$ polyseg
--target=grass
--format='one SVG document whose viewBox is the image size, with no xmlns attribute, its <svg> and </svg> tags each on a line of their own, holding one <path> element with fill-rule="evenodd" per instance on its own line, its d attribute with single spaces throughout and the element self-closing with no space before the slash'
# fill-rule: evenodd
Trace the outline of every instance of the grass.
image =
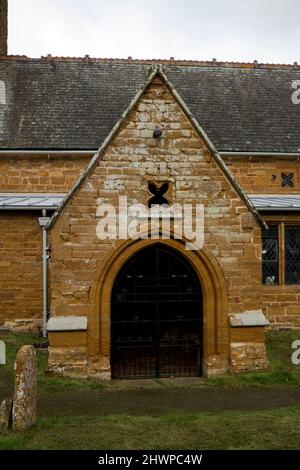
<svg viewBox="0 0 300 470">
<path fill-rule="evenodd" d="M 55 405 L 49 416 L 39 417 L 35 426 L 22 434 L 10 434 L 0 437 L 0 450 L 35 449 L 55 449 L 59 450 L 78 449 L 159 449 L 276 449 L 300 449 L 300 406 L 295 406 L 259 411 L 224 411 L 200 413 L 196 412 L 170 411 L 154 416 L 147 414 L 139 415 L 114 413 L 106 416 L 55 416 Z M 267 337 L 267 351 L 271 369 L 266 372 L 249 373 L 219 376 L 188 387 L 227 388 L 226 393 L 230 392 L 230 388 L 253 386 L 263 387 L 282 386 L 300 386 L 300 366 L 296 366 L 291 363 L 291 345 L 294 339 L 300 339 L 300 331 L 286 331 L 282 332 L 268 332 Z M 40 395 L 55 396 L 56 392 L 94 389 L 109 390 L 127 385 L 102 384 L 92 380 L 76 380 L 50 377 L 45 374 L 47 366 L 47 355 L 45 351 L 38 351 L 38 387 Z M 16 354 L 21 344 L 33 344 L 38 339 L 31 335 L 16 335 L 0 332 L 0 339 L 4 339 L 7 345 L 7 365 L 0 368 L 0 390 L 4 382 L 12 389 L 13 377 L 13 365 Z M 157 387 L 158 379 L 152 383 Z"/>
<path fill-rule="evenodd" d="M 300 365 L 293 365 L 291 361 L 291 357 L 293 350 L 291 346 L 293 341 L 300 338 L 300 330 L 293 330 L 289 331 L 271 331 L 266 334 L 266 342 L 267 354 L 270 366 L 270 370 L 263 372 L 250 372 L 234 375 L 223 375 L 211 378 L 207 380 L 207 384 L 214 386 L 219 386 L 228 387 L 248 385 L 264 386 L 281 385 L 300 385 Z"/>
<path fill-rule="evenodd" d="M 161 416 L 139 416 L 121 415 L 89 417 L 61 417 L 39 418 L 36 426 L 22 434 L 10 435 L 0 438 L 0 450 L 8 449 L 12 450 L 23 449 L 61 450 L 110 449 L 128 450 L 135 449 L 179 450 L 190 449 L 284 449 L 298 449 L 300 442 L 300 407 L 291 407 L 272 411 L 248 412 L 231 412 L 192 414 L 172 414 Z"/>
<path fill-rule="evenodd" d="M 77 380 L 46 375 L 48 358 L 46 350 L 40 350 L 37 352 L 38 362 L 38 388 L 40 392 L 49 392 L 51 393 L 72 390 L 98 389 L 103 385 L 98 382 L 100 381 L 90 380 Z M 0 340 L 4 340 L 6 344 L 7 356 L 7 364 L 0 367 L 0 387 L 2 381 L 7 383 L 10 390 L 12 390 L 13 384 L 13 366 L 17 352 L 22 345 L 27 344 L 33 344 L 40 339 L 35 335 L 27 334 L 12 334 L 8 332 L 0 332 Z"/>
</svg>

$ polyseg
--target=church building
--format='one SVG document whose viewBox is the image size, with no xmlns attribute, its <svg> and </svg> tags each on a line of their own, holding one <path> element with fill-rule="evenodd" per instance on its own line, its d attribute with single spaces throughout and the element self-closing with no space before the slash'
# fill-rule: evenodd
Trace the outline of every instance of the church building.
<svg viewBox="0 0 300 470">
<path fill-rule="evenodd" d="M 49 340 L 48 371 L 62 376 L 105 379 L 128 378 L 203 376 L 268 369 L 264 335 L 267 329 L 300 329 L 300 65 L 212 62 L 175 60 L 153 60 L 52 57 L 33 58 L 7 55 L 7 0 L 0 0 L 0 327 L 16 331 L 42 332 Z"/>
</svg>

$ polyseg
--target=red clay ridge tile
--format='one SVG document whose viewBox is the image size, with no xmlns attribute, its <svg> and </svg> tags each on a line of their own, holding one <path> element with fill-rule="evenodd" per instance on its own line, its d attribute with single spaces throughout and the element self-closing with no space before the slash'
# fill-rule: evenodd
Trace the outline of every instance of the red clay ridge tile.
<svg viewBox="0 0 300 470">
<path fill-rule="evenodd" d="M 296 62 L 292 64 L 268 63 L 259 63 L 256 59 L 252 62 L 219 61 L 215 58 L 210 61 L 206 61 L 185 59 L 176 59 L 172 57 L 168 59 L 135 59 L 130 56 L 127 58 L 102 58 L 90 57 L 88 54 L 83 57 L 59 56 L 53 56 L 49 54 L 46 56 L 42 56 L 39 58 L 31 58 L 25 55 L 5 55 L 0 56 L 0 61 L 25 61 L 48 62 L 83 62 L 106 63 L 116 63 L 148 64 L 155 64 L 183 66 L 217 67 L 240 68 L 265 68 L 270 69 L 277 68 L 275 69 L 292 68 L 300 68 L 300 64 Z"/>
</svg>

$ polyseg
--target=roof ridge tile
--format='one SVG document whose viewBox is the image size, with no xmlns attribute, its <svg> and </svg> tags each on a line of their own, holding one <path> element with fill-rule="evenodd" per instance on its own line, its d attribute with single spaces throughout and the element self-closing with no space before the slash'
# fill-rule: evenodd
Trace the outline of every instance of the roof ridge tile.
<svg viewBox="0 0 300 470">
<path fill-rule="evenodd" d="M 256 60 L 252 62 L 220 61 L 216 59 L 209 60 L 177 59 L 173 58 L 165 59 L 154 58 L 150 59 L 135 59 L 131 57 L 125 58 L 110 58 L 90 57 L 87 53 L 84 57 L 62 56 L 53 56 L 49 54 L 46 56 L 42 56 L 39 58 L 34 58 L 23 55 L 10 55 L 0 56 L 0 61 L 32 61 L 44 63 L 45 62 L 89 62 L 100 63 L 139 64 L 144 65 L 148 64 L 150 65 L 154 63 L 156 64 L 182 66 L 193 66 L 214 67 L 237 68 L 265 68 L 269 69 L 276 68 L 276 69 L 295 68 L 300 69 L 300 65 L 296 60 L 293 64 L 273 63 L 261 63 Z"/>
</svg>

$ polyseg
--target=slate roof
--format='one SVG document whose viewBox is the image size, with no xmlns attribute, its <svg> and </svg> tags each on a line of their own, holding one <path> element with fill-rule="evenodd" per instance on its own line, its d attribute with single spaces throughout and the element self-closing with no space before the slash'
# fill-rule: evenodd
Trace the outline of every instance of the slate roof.
<svg viewBox="0 0 300 470">
<path fill-rule="evenodd" d="M 228 168 L 224 163 L 219 153 L 203 129 L 195 119 L 188 108 L 186 104 L 178 94 L 176 90 L 171 83 L 160 65 L 156 65 L 152 70 L 144 86 L 140 88 L 131 102 L 111 131 L 104 140 L 98 150 L 93 157 L 74 185 L 66 195 L 62 202 L 53 215 L 46 227 L 48 231 L 53 227 L 62 212 L 76 194 L 84 182 L 93 171 L 104 154 L 107 147 L 118 132 L 127 118 L 138 102 L 147 88 L 155 78 L 159 77 L 164 83 L 174 99 L 190 121 L 197 133 L 205 143 L 210 151 L 215 162 L 248 209 L 252 213 L 256 220 L 262 227 L 267 228 L 267 225 L 247 196 Z"/>
<path fill-rule="evenodd" d="M 300 106 L 292 103 L 292 82 L 300 79 L 300 66 L 294 65 L 287 66 L 252 64 L 229 64 L 213 62 L 145 61 L 123 60 L 50 58 L 32 59 L 8 56 L 0 58 L 0 79 L 6 83 L 6 104 L 0 104 L 0 149 L 97 149 L 114 126 L 137 92 L 146 83 L 152 64 L 163 63 L 164 72 L 195 117 L 219 151 L 300 152 Z"/>
</svg>

